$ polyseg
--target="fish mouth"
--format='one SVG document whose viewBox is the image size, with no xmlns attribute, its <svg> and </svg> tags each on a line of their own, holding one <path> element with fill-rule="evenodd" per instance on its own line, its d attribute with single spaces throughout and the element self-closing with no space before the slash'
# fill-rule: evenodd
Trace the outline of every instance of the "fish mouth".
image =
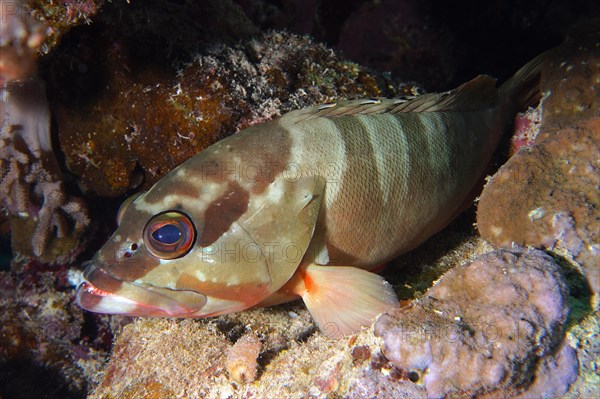
<svg viewBox="0 0 600 399">
<path fill-rule="evenodd" d="M 120 314 L 134 316 L 177 317 L 192 317 L 207 303 L 207 296 L 191 290 L 179 290 L 145 284 L 131 282 L 120 279 L 107 271 L 91 263 L 83 273 L 84 281 L 78 286 L 76 294 L 76 302 L 82 308 L 95 313 Z"/>
</svg>

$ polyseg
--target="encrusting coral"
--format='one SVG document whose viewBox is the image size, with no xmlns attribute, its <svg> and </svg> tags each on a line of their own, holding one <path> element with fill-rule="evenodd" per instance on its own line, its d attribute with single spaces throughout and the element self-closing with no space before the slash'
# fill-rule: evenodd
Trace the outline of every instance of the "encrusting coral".
<svg viewBox="0 0 600 399">
<path fill-rule="evenodd" d="M 600 197 L 598 189 L 600 185 L 600 119 L 597 114 L 600 107 L 600 67 L 600 35 L 596 30 L 574 31 L 564 44 L 548 53 L 541 77 L 541 88 L 545 96 L 541 106 L 541 124 L 537 120 L 539 111 L 530 114 L 534 121 L 522 116 L 518 125 L 527 124 L 537 130 L 534 138 L 531 133 L 518 151 L 488 182 L 479 200 L 477 222 L 480 233 L 489 242 L 508 248 L 514 243 L 552 250 L 559 255 L 570 259 L 582 269 L 593 292 L 600 293 Z"/>
<path fill-rule="evenodd" d="M 78 52 L 54 61 L 51 68 L 57 70 L 51 100 L 59 128 L 59 138 L 69 169 L 78 176 L 80 187 L 102 196 L 117 196 L 136 188 L 143 176 L 143 188 L 148 188 L 170 170 L 216 141 L 252 124 L 263 122 L 287 111 L 336 99 L 393 95 L 400 91 L 397 84 L 344 59 L 321 44 L 314 43 L 308 38 L 281 32 L 270 32 L 245 40 L 236 46 L 215 46 L 188 62 L 177 71 L 143 66 L 139 67 L 131 49 L 117 38 L 95 38 L 95 42 L 84 42 L 80 48 L 104 48 L 107 54 L 101 63 L 94 64 L 93 54 L 76 47 Z M 95 69 L 95 73 L 103 76 L 105 83 L 99 89 L 97 82 L 85 80 L 90 71 L 81 73 L 64 68 L 61 63 L 72 60 Z M 61 90 L 64 81 L 83 81 L 76 91 Z M 413 86 L 406 86 L 409 93 Z"/>
<path fill-rule="evenodd" d="M 569 311 L 567 302 L 568 292 L 559 267 L 550 257 L 539 251 L 519 252 L 498 251 L 483 255 L 468 265 L 456 267 L 448 272 L 418 300 L 406 308 L 380 317 L 375 326 L 375 333 L 384 339 L 384 355 L 400 369 L 417 372 L 430 397 L 441 397 L 463 394 L 497 397 L 513 396 L 527 390 L 534 376 L 541 372 L 553 373 L 564 378 L 563 382 L 552 389 L 547 385 L 544 395 L 563 395 L 577 376 L 577 361 L 572 349 L 567 346 L 564 350 L 567 359 L 558 371 L 551 367 L 542 371 L 537 364 L 540 358 L 551 357 L 563 338 L 564 327 Z M 461 364 L 454 368 L 452 364 Z"/>
</svg>

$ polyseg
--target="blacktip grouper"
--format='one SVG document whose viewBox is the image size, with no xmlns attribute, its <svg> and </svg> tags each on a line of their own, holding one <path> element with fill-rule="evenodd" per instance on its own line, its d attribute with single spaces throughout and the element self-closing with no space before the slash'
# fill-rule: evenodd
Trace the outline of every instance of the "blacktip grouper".
<svg viewBox="0 0 600 399">
<path fill-rule="evenodd" d="M 171 171 L 147 191 L 125 202 L 118 213 L 119 228 L 89 263 L 77 292 L 77 303 L 88 311 L 139 316 L 182 317 L 209 317 L 302 298 L 319 327 L 332 338 L 352 333 L 398 303 L 394 290 L 382 277 L 374 273 L 381 265 L 414 248 L 443 228 L 472 201 L 472 190 L 480 182 L 503 131 L 508 127 L 515 111 L 514 103 L 536 68 L 528 65 L 498 89 L 493 78 L 480 76 L 451 91 L 438 94 L 426 94 L 407 101 L 399 99 L 371 99 L 346 101 L 293 111 L 271 121 L 255 125 L 214 144 Z"/>
</svg>

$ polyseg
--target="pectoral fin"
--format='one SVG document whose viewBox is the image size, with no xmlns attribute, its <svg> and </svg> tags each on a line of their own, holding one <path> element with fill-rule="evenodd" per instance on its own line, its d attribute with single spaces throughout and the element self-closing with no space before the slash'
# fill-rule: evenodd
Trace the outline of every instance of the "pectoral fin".
<svg viewBox="0 0 600 399">
<path fill-rule="evenodd" d="M 357 332 L 361 327 L 370 325 L 378 314 L 385 312 L 398 305 L 398 300 L 392 286 L 379 275 L 355 267 L 335 266 L 320 266 L 311 264 L 302 268 L 294 278 L 283 288 L 288 292 L 301 296 L 310 312 L 322 331 L 329 337 L 334 338 Z"/>
</svg>

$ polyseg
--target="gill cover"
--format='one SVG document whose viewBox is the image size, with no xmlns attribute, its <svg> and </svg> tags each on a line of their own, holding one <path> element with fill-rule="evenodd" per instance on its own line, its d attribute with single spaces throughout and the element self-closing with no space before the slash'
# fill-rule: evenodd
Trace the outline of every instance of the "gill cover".
<svg viewBox="0 0 600 399">
<path fill-rule="evenodd" d="M 246 309 L 259 303 L 280 289 L 291 277 L 299 266 L 312 238 L 323 197 L 325 186 L 324 179 L 312 177 L 295 181 L 277 180 L 271 184 L 270 192 L 281 194 L 278 202 L 272 202 L 257 198 L 250 201 L 247 211 L 232 224 L 229 229 L 214 242 L 205 247 L 199 239 L 191 252 L 181 258 L 172 260 L 180 273 L 176 288 L 195 291 L 208 297 L 208 303 L 197 316 L 212 316 Z M 156 268 L 147 276 L 153 278 Z"/>
<path fill-rule="evenodd" d="M 255 201 L 240 220 L 240 225 L 251 234 L 257 244 L 266 249 L 273 249 L 263 254 L 269 259 L 268 266 L 272 281 L 270 295 L 280 289 L 292 276 L 300 264 L 311 242 L 325 193 L 325 178 L 318 176 L 310 176 L 291 181 L 283 178 L 272 183 L 271 191 L 282 193 L 279 202 L 266 206 L 260 201 Z"/>
</svg>

